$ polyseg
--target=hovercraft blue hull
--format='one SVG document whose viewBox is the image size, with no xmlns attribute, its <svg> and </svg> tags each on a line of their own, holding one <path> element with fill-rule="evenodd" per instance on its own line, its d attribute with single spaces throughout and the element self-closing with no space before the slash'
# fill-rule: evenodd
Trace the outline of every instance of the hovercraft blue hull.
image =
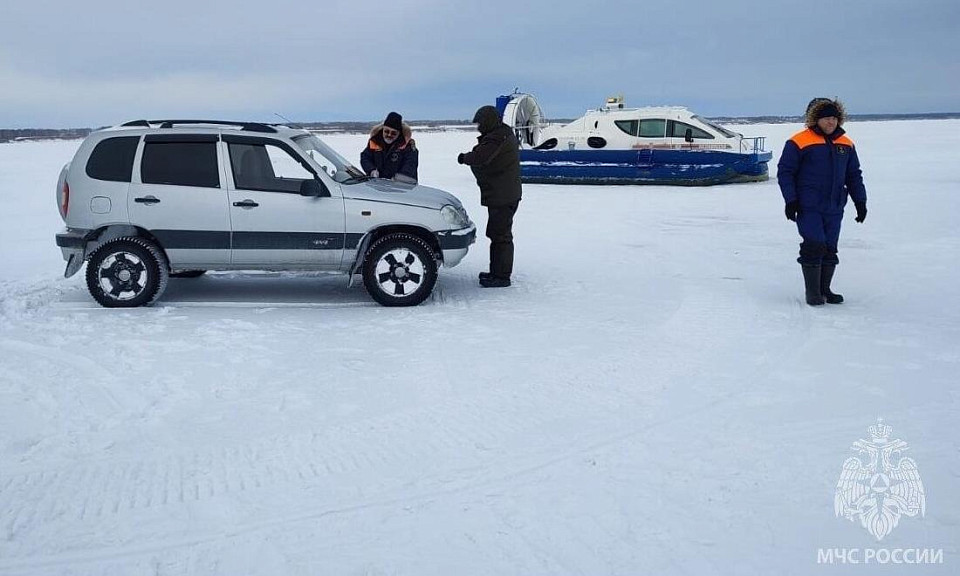
<svg viewBox="0 0 960 576">
<path fill-rule="evenodd" d="M 644 184 L 701 186 L 730 183 L 764 181 L 768 179 L 767 163 L 772 157 L 772 152 L 764 152 L 743 154 L 711 150 L 646 149 L 624 150 L 544 150 L 528 149 L 520 151 L 521 181 L 525 183 L 569 184 Z"/>
</svg>

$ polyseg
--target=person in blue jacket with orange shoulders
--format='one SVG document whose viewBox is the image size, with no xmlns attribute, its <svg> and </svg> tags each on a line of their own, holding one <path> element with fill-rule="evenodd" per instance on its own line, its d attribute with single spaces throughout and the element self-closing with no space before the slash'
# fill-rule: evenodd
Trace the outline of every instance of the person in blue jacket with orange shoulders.
<svg viewBox="0 0 960 576">
<path fill-rule="evenodd" d="M 849 194 L 856 208 L 856 222 L 863 223 L 867 214 L 867 198 L 859 161 L 853 141 L 847 136 L 842 126 L 845 120 L 844 106 L 840 101 L 826 98 L 815 98 L 808 105 L 805 118 L 806 129 L 792 136 L 785 144 L 778 166 L 778 183 L 785 202 L 786 219 L 796 222 L 801 239 L 798 261 L 801 265 L 804 279 L 806 303 L 812 306 L 843 303 L 842 295 L 832 292 L 830 286 L 838 262 L 838 243 L 844 208 Z"/>
</svg>

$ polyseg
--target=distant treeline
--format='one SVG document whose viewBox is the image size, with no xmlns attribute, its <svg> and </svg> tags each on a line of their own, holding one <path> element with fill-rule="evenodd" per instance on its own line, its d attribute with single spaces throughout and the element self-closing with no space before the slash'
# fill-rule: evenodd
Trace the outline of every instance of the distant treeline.
<svg viewBox="0 0 960 576">
<path fill-rule="evenodd" d="M 960 113 L 916 113 L 912 114 L 856 114 L 848 115 L 848 120 L 859 121 L 880 121 L 903 120 L 927 120 L 960 119 Z M 802 116 L 756 116 L 752 117 L 710 117 L 711 121 L 722 124 L 772 124 L 797 123 L 805 121 Z"/>
<path fill-rule="evenodd" d="M 73 128 L 71 129 L 0 129 L 0 142 L 31 140 L 64 139 L 77 139 L 86 137 L 94 129 L 86 128 Z M 849 119 L 856 121 L 925 120 L 960 119 L 960 113 L 920 113 L 916 114 L 868 114 L 850 115 Z M 366 132 L 380 122 L 369 122 L 353 121 L 349 122 L 314 122 L 294 123 L 295 126 L 322 132 Z M 804 120 L 799 116 L 776 116 L 724 117 L 710 117 L 712 121 L 722 124 L 769 124 L 798 123 Z M 454 120 L 418 120 L 409 122 L 414 130 L 470 129 L 474 125 L 467 120 L 458 119 Z M 574 119 L 547 119 L 553 124 L 570 122 Z"/>
<path fill-rule="evenodd" d="M 86 137 L 92 130 L 88 128 L 76 128 L 72 129 L 0 129 L 0 142 L 4 142 L 22 140 L 60 139 L 76 139 Z"/>
</svg>

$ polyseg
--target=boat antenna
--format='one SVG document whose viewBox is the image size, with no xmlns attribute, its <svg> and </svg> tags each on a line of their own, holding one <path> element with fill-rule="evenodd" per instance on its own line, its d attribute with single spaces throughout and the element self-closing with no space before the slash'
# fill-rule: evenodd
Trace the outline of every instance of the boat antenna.
<svg viewBox="0 0 960 576">
<path fill-rule="evenodd" d="M 290 126 L 297 129 L 304 129 L 304 127 L 298 123 L 293 122 L 279 113 L 275 112 L 274 111 L 274 115 L 275 115 L 283 120 Z"/>
</svg>

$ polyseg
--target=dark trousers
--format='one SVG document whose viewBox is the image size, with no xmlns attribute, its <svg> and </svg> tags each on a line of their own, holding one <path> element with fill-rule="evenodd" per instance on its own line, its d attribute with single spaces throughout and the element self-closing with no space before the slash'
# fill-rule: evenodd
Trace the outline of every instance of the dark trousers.
<svg viewBox="0 0 960 576">
<path fill-rule="evenodd" d="M 835 214 L 826 214 L 804 208 L 797 216 L 797 224 L 798 230 L 803 240 L 800 245 L 799 256 L 797 260 L 801 265 L 815 266 L 826 265 L 835 265 L 839 263 L 837 252 L 843 213 Z"/>
<path fill-rule="evenodd" d="M 486 230 L 486 235 L 490 240 L 490 273 L 497 277 L 509 279 L 512 273 L 514 257 L 514 247 L 512 229 L 513 219 L 518 207 L 519 201 L 510 205 L 502 206 L 488 206 L 488 220 Z"/>
</svg>

